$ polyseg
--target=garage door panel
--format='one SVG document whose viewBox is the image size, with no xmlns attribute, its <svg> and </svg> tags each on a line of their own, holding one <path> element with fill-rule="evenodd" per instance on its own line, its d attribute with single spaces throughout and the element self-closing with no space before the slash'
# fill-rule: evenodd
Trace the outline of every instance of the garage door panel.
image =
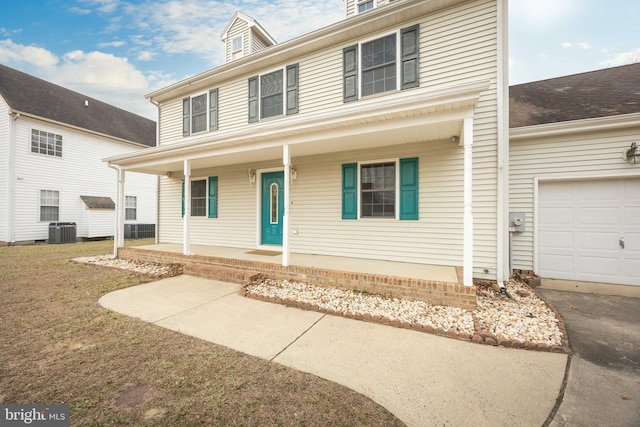
<svg viewBox="0 0 640 427">
<path fill-rule="evenodd" d="M 585 231 L 587 232 L 576 233 L 576 249 L 579 251 L 597 251 L 605 253 L 614 252 L 618 256 L 617 251 L 619 248 L 619 236 L 617 232 L 593 232 Z"/>
<path fill-rule="evenodd" d="M 569 231 L 549 231 L 547 232 L 540 232 L 541 240 L 540 248 L 545 250 L 545 252 L 557 252 L 562 250 L 569 251 L 570 254 L 573 250 L 574 245 L 573 242 L 573 232 Z"/>
<path fill-rule="evenodd" d="M 537 264 L 539 274 L 545 277 L 574 280 L 596 281 L 632 285 L 640 285 L 640 177 L 631 178 L 552 182 L 540 182 L 538 199 Z M 619 244 L 621 238 L 624 242 L 624 248 Z"/>
<path fill-rule="evenodd" d="M 546 270 L 552 274 L 561 274 L 559 275 L 573 274 L 573 256 L 570 254 L 563 255 L 557 254 L 551 254 L 547 255 L 541 255 L 540 260 L 541 264 L 545 264 Z"/>
<path fill-rule="evenodd" d="M 586 207 L 579 209 L 577 217 L 577 224 L 579 227 L 600 226 L 607 226 L 617 228 L 619 223 L 619 215 L 620 209 L 617 205 L 613 207 Z"/>
<path fill-rule="evenodd" d="M 539 221 L 546 223 L 549 229 L 555 227 L 555 228 L 566 229 L 566 227 L 574 223 L 573 216 L 573 207 L 548 207 L 539 209 Z"/>
</svg>

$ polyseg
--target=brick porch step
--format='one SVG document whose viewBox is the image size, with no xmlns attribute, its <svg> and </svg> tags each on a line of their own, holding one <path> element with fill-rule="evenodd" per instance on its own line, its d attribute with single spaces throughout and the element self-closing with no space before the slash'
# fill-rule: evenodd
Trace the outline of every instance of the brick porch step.
<svg viewBox="0 0 640 427">
<path fill-rule="evenodd" d="M 183 274 L 195 276 L 208 279 L 240 284 L 246 284 L 256 272 L 254 271 L 249 271 L 244 267 L 234 267 L 226 265 L 216 264 L 190 263 L 186 263 L 183 267 Z"/>
</svg>

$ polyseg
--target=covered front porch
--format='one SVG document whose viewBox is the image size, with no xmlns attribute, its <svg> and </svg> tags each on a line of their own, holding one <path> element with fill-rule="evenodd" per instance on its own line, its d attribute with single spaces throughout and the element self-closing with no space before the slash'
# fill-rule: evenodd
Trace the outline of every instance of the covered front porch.
<svg viewBox="0 0 640 427">
<path fill-rule="evenodd" d="M 260 274 L 272 278 L 302 281 L 313 284 L 351 290 L 356 290 L 409 299 L 424 300 L 432 304 L 453 306 L 470 309 L 475 309 L 475 287 L 464 286 L 462 268 L 458 267 L 374 260 L 358 258 L 290 253 L 290 265 L 282 266 L 282 251 L 258 250 L 246 248 L 200 245 L 191 245 L 191 255 L 184 255 L 180 244 L 163 243 L 151 245 L 118 248 L 119 258 L 151 262 L 182 263 L 185 274 L 243 284 Z"/>
</svg>

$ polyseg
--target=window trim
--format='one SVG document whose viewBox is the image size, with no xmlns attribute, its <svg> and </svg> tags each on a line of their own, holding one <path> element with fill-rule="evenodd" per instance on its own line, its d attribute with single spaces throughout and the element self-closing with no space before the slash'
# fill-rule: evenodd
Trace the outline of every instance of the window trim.
<svg viewBox="0 0 640 427">
<path fill-rule="evenodd" d="M 60 190 L 42 189 L 38 189 L 38 214 L 39 222 L 55 222 L 60 221 Z M 43 191 L 47 192 L 56 193 L 57 199 L 57 205 L 43 205 L 43 201 L 42 194 Z M 57 207 L 57 214 L 55 219 L 43 219 L 42 212 L 43 207 Z"/>
<path fill-rule="evenodd" d="M 137 219 L 137 196 L 125 195 L 125 221 L 129 220 L 130 221 L 136 221 Z M 128 218 L 128 212 L 132 212 L 130 211 L 133 210 L 133 218 Z M 128 201 L 130 201 L 131 200 L 135 201 L 134 202 L 134 206 L 128 206 Z"/>
<path fill-rule="evenodd" d="M 219 129 L 219 111 L 220 107 L 219 102 L 219 88 L 214 88 L 209 90 L 191 95 L 182 99 L 183 136 L 185 137 Z M 205 124 L 204 129 L 194 132 L 193 129 L 193 99 L 204 95 L 205 101 L 204 113 L 199 113 L 205 116 Z M 216 104 L 215 108 L 212 106 L 211 97 L 215 94 Z M 215 114 L 215 124 L 212 120 L 212 114 Z"/>
<path fill-rule="evenodd" d="M 191 177 L 190 184 L 195 181 L 205 181 L 205 215 L 193 215 L 193 208 L 192 204 L 193 198 L 193 194 L 191 191 L 190 210 L 190 218 L 218 218 L 218 201 L 219 197 L 218 182 L 218 176 L 206 176 L 202 177 Z M 184 219 L 185 207 L 185 180 L 183 179 L 181 183 L 181 189 L 182 211 L 181 215 Z"/>
<path fill-rule="evenodd" d="M 248 100 L 248 122 L 250 123 L 275 119 L 279 117 L 299 113 L 299 87 L 300 77 L 299 63 L 295 63 L 272 69 L 249 78 L 247 90 Z M 263 117 L 263 107 L 261 89 L 261 83 L 262 77 L 277 72 L 282 72 L 282 113 L 267 117 Z M 288 102 L 289 93 L 293 93 L 296 101 L 294 106 Z M 295 75 L 295 83 L 289 82 L 289 71 L 293 71 Z M 252 96 L 251 92 L 251 83 L 255 84 L 256 90 L 256 94 Z M 252 108 L 256 110 L 253 115 Z"/>
<path fill-rule="evenodd" d="M 48 157 L 54 158 L 63 159 L 63 147 L 64 135 L 39 129 L 38 128 L 30 127 L 30 137 L 29 152 L 32 154 L 42 155 Z M 33 140 L 34 132 L 38 132 L 38 139 L 44 134 L 48 139 L 48 135 L 54 135 L 53 154 L 49 154 L 48 152 L 41 152 L 40 142 L 38 141 L 37 151 L 34 151 Z M 60 144 L 59 147 L 59 151 L 57 148 L 57 137 L 59 137 Z"/>
<path fill-rule="evenodd" d="M 386 94 L 393 93 L 420 86 L 420 24 L 415 24 L 407 27 L 399 28 L 394 31 L 383 33 L 361 40 L 354 44 L 343 48 L 343 103 L 379 96 Z M 363 96 L 362 89 L 364 83 L 363 74 L 362 58 L 363 52 L 362 46 L 364 44 L 390 36 L 395 34 L 396 44 L 396 56 L 395 60 L 396 78 L 396 84 L 394 89 Z M 404 40 L 406 34 L 414 34 L 415 50 L 410 53 L 404 54 L 405 45 Z M 413 78 L 411 81 L 405 80 L 404 70 L 406 66 L 413 67 Z M 353 69 L 347 69 L 347 57 L 354 54 L 356 59 Z M 355 89 L 354 94 L 347 94 L 347 82 L 354 81 Z"/>
<path fill-rule="evenodd" d="M 355 0 L 354 5 L 354 14 L 357 15 L 368 12 L 377 8 L 377 0 Z M 359 10 L 359 6 L 362 5 L 369 3 L 370 1 L 372 4 L 372 8 L 361 11 Z"/>
</svg>

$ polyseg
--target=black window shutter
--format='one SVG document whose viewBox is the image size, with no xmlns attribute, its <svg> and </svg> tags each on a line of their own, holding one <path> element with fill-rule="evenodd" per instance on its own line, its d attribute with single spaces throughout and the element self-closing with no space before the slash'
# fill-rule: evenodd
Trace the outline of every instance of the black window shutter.
<svg viewBox="0 0 640 427">
<path fill-rule="evenodd" d="M 419 25 L 414 25 L 414 26 L 402 29 L 401 34 L 401 89 L 405 89 L 419 86 Z"/>
<path fill-rule="evenodd" d="M 184 98 L 183 101 L 183 136 L 187 136 L 190 135 L 190 98 Z"/>
<path fill-rule="evenodd" d="M 343 101 L 346 102 L 357 100 L 358 88 L 358 45 L 354 45 L 343 49 Z"/>
<path fill-rule="evenodd" d="M 259 119 L 258 110 L 258 95 L 259 97 L 258 88 L 258 77 L 256 76 L 248 79 L 248 122 L 257 122 Z"/>
<path fill-rule="evenodd" d="M 419 179 L 418 172 L 419 168 L 418 157 L 410 158 L 400 159 L 400 220 L 419 220 Z"/>
<path fill-rule="evenodd" d="M 298 113 L 298 105 L 299 91 L 298 76 L 299 64 L 296 64 L 287 66 L 286 71 L 287 86 L 286 93 L 286 100 L 287 104 L 286 110 L 286 114 L 293 114 Z"/>
<path fill-rule="evenodd" d="M 358 178 L 357 173 L 358 167 L 357 163 L 342 164 L 342 219 L 357 219 L 357 204 L 358 182 Z"/>
<path fill-rule="evenodd" d="M 218 130 L 218 89 L 212 89 L 209 94 L 209 112 L 210 130 Z"/>
</svg>

